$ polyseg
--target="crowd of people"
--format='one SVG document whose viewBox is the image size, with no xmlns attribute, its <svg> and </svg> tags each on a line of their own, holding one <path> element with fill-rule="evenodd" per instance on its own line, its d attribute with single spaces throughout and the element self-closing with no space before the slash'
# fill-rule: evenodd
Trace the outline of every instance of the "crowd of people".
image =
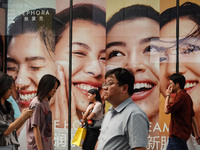
<svg viewBox="0 0 200 150">
<path fill-rule="evenodd" d="M 160 103 L 159 98 L 160 92 L 165 99 L 164 104 L 164 110 L 166 114 L 171 114 L 171 122 L 169 126 L 169 140 L 167 150 L 170 150 L 177 146 L 182 150 L 189 149 L 199 149 L 200 137 L 199 101 L 198 97 L 199 87 L 199 62 L 200 6 L 194 3 L 187 2 L 179 6 L 180 39 L 179 44 L 179 73 L 174 74 L 176 70 L 175 50 L 176 46 L 176 7 L 168 8 L 160 14 L 151 6 L 138 4 L 125 7 L 116 12 L 106 21 L 106 14 L 104 9 L 92 4 L 77 4 L 73 6 L 72 73 L 71 81 L 72 93 L 71 118 L 73 127 L 81 122 L 87 130 L 86 138 L 83 144 L 83 150 L 132 149 L 145 150 L 148 144 L 148 136 L 154 136 L 160 133 L 149 131 L 150 126 L 155 126 L 159 121 L 159 115 Z M 10 24 L 8 29 L 7 74 L 0 72 L 0 96 L 1 100 L 0 109 L 0 125 L 1 129 L 0 140 L 0 149 L 26 149 L 30 150 L 37 149 L 54 149 L 54 133 L 51 127 L 65 128 L 68 118 L 68 101 L 69 91 L 68 87 L 69 77 L 68 73 L 69 67 L 69 57 L 70 9 L 67 8 L 57 13 L 51 8 L 40 8 L 25 12 L 15 18 L 14 22 Z M 103 119 L 101 129 L 92 127 L 96 121 Z M 112 105 L 105 114 L 105 101 Z M 42 12 L 39 18 L 37 13 L 29 13 L 35 11 Z M 19 147 L 20 142 L 24 144 Z M 36 21 L 31 20 L 35 17 Z"/>
</svg>

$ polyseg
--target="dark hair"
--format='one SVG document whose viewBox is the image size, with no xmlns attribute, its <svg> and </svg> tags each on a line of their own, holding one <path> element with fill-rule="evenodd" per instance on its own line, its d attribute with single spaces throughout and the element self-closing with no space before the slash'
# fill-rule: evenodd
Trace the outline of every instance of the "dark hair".
<svg viewBox="0 0 200 150">
<path fill-rule="evenodd" d="M 14 81 L 12 77 L 2 72 L 0 72 L 0 98 L 2 98 L 2 97 L 12 86 L 12 84 Z M 10 112 L 12 108 L 11 104 L 7 101 L 5 101 L 6 110 L 4 109 L 1 103 L 0 104 L 0 108 L 4 114 L 6 114 Z"/>
<path fill-rule="evenodd" d="M 77 4 L 73 6 L 73 21 L 76 20 L 84 20 L 92 22 L 95 24 L 99 24 L 103 26 L 104 27 L 106 26 L 105 19 L 105 11 L 104 11 L 100 8 L 92 4 Z M 54 25 L 56 37 L 56 43 L 58 42 L 62 35 L 62 34 L 67 27 L 68 27 L 70 19 L 70 8 L 67 8 L 60 12 L 61 13 L 56 14 L 55 19 Z"/>
<path fill-rule="evenodd" d="M 112 70 L 110 70 L 107 72 L 106 73 L 105 78 L 110 77 L 114 75 L 115 75 L 115 76 L 118 81 L 119 86 L 121 86 L 127 84 L 128 86 L 128 94 L 131 96 L 133 94 L 134 90 L 134 85 L 135 79 L 132 73 L 126 69 L 124 68 L 116 68 Z"/>
<path fill-rule="evenodd" d="M 40 9 L 29 10 L 18 16 L 14 19 L 14 23 L 10 24 L 8 30 L 8 47 L 13 37 L 17 36 L 21 34 L 30 33 L 38 33 L 38 34 L 40 37 L 41 42 L 44 44 L 48 52 L 50 51 L 54 52 L 55 48 L 55 37 L 53 29 L 53 18 L 55 14 L 55 9 L 49 8 L 38 8 Z M 35 19 L 35 21 L 32 20 Z"/>
<path fill-rule="evenodd" d="M 91 94 L 96 94 L 95 100 L 96 100 L 102 103 L 102 101 L 99 90 L 95 89 L 91 89 L 87 92 Z"/>
<path fill-rule="evenodd" d="M 179 7 L 179 17 L 185 17 L 193 21 L 197 24 L 198 28 L 198 29 L 189 35 L 187 36 L 196 36 L 200 34 L 200 6 L 194 3 L 190 2 L 186 2 L 180 6 Z M 170 8 L 166 10 L 160 14 L 160 27 L 161 29 L 164 25 L 173 20 L 176 19 L 177 11 L 176 5 L 175 7 Z"/>
<path fill-rule="evenodd" d="M 38 86 L 37 94 L 35 95 L 37 95 L 39 100 L 42 101 L 45 97 L 46 96 L 48 95 L 51 90 L 55 87 L 55 85 L 56 81 L 58 85 L 57 88 L 60 86 L 60 82 L 55 76 L 48 74 L 44 75 L 40 80 Z M 51 97 L 50 96 L 48 100 L 50 100 Z"/>
<path fill-rule="evenodd" d="M 106 29 L 107 31 L 107 33 L 111 30 L 113 26 L 119 22 L 128 20 L 132 20 L 144 17 L 151 19 L 159 23 L 159 13 L 154 9 L 150 6 L 137 4 L 135 5 L 129 6 L 121 9 L 112 16 L 107 23 Z"/>
<path fill-rule="evenodd" d="M 173 74 L 168 78 L 174 82 L 174 84 L 179 83 L 180 87 L 180 89 L 184 89 L 184 88 L 186 81 L 185 77 L 181 74 L 179 73 L 175 73 Z"/>
</svg>

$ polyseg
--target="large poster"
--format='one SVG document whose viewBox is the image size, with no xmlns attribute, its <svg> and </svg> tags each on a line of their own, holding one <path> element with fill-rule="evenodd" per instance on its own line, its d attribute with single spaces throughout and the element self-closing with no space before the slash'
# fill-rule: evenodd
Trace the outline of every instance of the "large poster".
<svg viewBox="0 0 200 150">
<path fill-rule="evenodd" d="M 70 25 L 69 21 L 70 15 L 70 0 L 8 0 L 8 6 L 7 23 L 5 17 L 5 10 L 0 9 L 0 18 L 4 18 L 0 23 L 0 33 L 4 35 L 6 34 L 2 28 L 7 24 L 8 36 L 7 47 L 7 73 L 14 78 L 16 87 L 16 92 L 13 96 L 18 105 L 20 111 L 28 107 L 31 101 L 36 95 L 38 83 L 41 78 L 44 74 L 51 74 L 56 76 L 60 80 L 61 84 L 55 95 L 50 102 L 53 120 L 53 142 L 56 150 L 65 150 L 68 146 L 68 114 L 69 110 L 68 101 L 70 91 L 72 96 L 71 107 L 71 140 L 77 129 L 81 124 L 82 114 L 85 112 L 89 102 L 87 95 L 88 90 L 94 88 L 102 92 L 102 83 L 104 83 L 104 76 L 106 71 L 118 67 L 124 67 L 131 71 L 135 77 L 134 92 L 132 99 L 147 115 L 150 121 L 148 150 L 162 150 L 166 149 L 169 131 L 170 115 L 165 115 L 164 110 L 165 92 L 169 83 L 169 76 L 176 71 L 176 14 L 175 1 L 157 0 L 73 0 L 72 56 L 72 71 L 71 84 L 72 90 L 69 91 L 69 41 Z M 200 129 L 200 107 L 198 95 L 199 89 L 199 51 L 200 47 L 199 42 L 199 28 L 200 4 L 199 0 L 180 0 L 180 20 L 179 29 L 180 33 L 179 50 L 179 71 L 185 76 L 187 81 L 185 88 L 192 98 L 194 104 L 195 116 Z M 20 145 L 19 150 L 26 150 L 26 125 L 18 131 Z M 192 134 L 188 144 L 190 150 L 195 150 L 200 149 L 194 140 L 194 136 Z M 111 106 L 104 99 L 105 111 Z M 72 150 L 78 150 L 82 148 L 71 145 Z M 1 38 L 4 44 L 6 38 Z"/>
<path fill-rule="evenodd" d="M 191 0 L 189 1 L 185 0 L 181 0 L 179 10 L 179 68 L 179 72 L 184 75 L 186 79 L 186 83 L 185 88 L 190 95 L 193 101 L 193 106 L 195 113 L 195 117 L 200 130 L 199 112 L 200 108 L 198 95 L 199 91 L 199 71 L 198 67 L 200 63 L 199 58 L 199 27 L 200 21 L 199 23 L 200 11 L 200 2 L 197 0 Z M 176 5 L 175 1 L 171 1 L 167 5 L 165 0 L 161 0 L 160 31 L 160 47 L 159 49 L 161 53 L 160 62 L 160 78 L 162 79 L 160 83 L 160 88 L 161 92 L 164 97 L 166 96 L 165 92 L 169 84 L 169 77 L 172 73 L 176 72 L 176 24 Z M 200 146 L 196 143 L 193 135 L 191 133 L 191 136 L 187 143 L 190 150 L 195 150 L 200 149 Z M 169 125 L 169 115 L 160 114 L 160 119 L 168 125 Z M 164 111 L 163 110 L 164 103 L 164 99 L 162 97 L 160 100 L 161 105 L 160 110 Z"/>
<path fill-rule="evenodd" d="M 162 145 L 160 141 L 161 140 L 159 126 L 160 126 L 159 121 L 159 54 L 155 51 L 159 38 L 159 0 L 150 1 L 146 0 L 140 1 L 135 0 L 131 1 L 112 0 L 108 0 L 106 5 L 107 19 L 107 23 L 106 54 L 106 70 L 112 69 L 118 67 L 124 67 L 131 71 L 135 75 L 134 93 L 132 96 L 132 100 L 146 113 L 148 117 L 150 122 L 149 137 L 148 136 L 149 142 L 147 149 L 160 149 Z"/>
<path fill-rule="evenodd" d="M 72 95 L 72 117 L 71 115 L 72 122 L 71 127 L 72 139 L 80 124 L 80 120 L 87 107 L 89 103 L 89 100 L 87 96 L 87 91 L 93 88 L 97 89 L 101 91 L 101 86 L 104 81 L 105 67 L 105 59 L 106 55 L 105 44 L 106 37 L 105 8 L 105 0 L 97 1 L 82 1 L 78 0 L 74 1 L 73 10 L 72 50 L 72 75 L 71 79 L 72 83 L 71 85 L 72 89 L 71 93 Z M 59 1 L 56 6 L 57 10 L 57 14 L 55 16 L 56 20 L 55 25 L 56 23 L 55 29 L 56 37 L 55 58 L 59 67 L 58 73 L 61 81 L 66 84 L 61 85 L 62 89 L 60 91 L 59 97 L 56 102 L 55 109 L 56 113 L 54 126 L 56 139 L 60 139 L 55 145 L 60 149 L 66 149 L 66 141 L 60 141 L 66 139 L 68 124 L 68 104 L 67 106 L 69 92 L 68 88 L 69 74 L 69 31 L 70 33 L 69 22 L 70 12 L 69 7 L 69 3 L 64 8 L 60 10 L 61 7 L 63 7 L 63 3 L 68 1 Z M 73 150 L 79 148 L 72 145 Z"/>
<path fill-rule="evenodd" d="M 0 2 L 0 21 L 1 19 L 0 28 L 0 71 L 4 71 L 5 70 L 4 65 L 5 67 L 5 60 L 2 59 L 6 57 L 3 57 L 4 54 L 5 56 L 5 45 L 6 29 L 6 2 Z"/>
<path fill-rule="evenodd" d="M 13 95 L 13 97 L 16 101 L 21 112 L 22 110 L 28 108 L 31 101 L 36 95 L 37 89 L 38 84 L 43 75 L 48 74 L 56 75 L 56 68 L 54 55 L 55 45 L 55 38 L 53 30 L 53 18 L 55 14 L 55 0 L 48 0 L 44 1 L 36 0 L 32 1 L 32 0 L 16 0 L 12 1 L 8 1 L 8 27 L 7 54 L 7 73 L 12 76 L 15 81 L 17 95 Z M 18 132 L 18 137 L 20 145 L 19 150 L 27 150 L 26 133 L 26 123 Z M 54 106 L 55 97 L 50 100 L 50 107 L 53 108 Z"/>
</svg>

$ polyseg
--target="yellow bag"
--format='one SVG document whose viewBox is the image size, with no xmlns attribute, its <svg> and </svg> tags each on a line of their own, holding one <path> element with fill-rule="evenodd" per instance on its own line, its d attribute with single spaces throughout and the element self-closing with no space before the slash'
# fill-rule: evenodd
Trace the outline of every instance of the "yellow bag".
<svg viewBox="0 0 200 150">
<path fill-rule="evenodd" d="M 79 127 L 76 132 L 74 137 L 72 141 L 72 144 L 77 146 L 82 147 L 84 141 L 86 136 L 86 129 L 82 127 Z"/>
</svg>

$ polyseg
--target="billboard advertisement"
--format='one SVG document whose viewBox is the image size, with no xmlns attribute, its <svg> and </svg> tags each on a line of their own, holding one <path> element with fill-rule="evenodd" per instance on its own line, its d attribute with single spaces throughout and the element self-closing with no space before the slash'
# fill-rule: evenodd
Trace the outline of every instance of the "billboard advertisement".
<svg viewBox="0 0 200 150">
<path fill-rule="evenodd" d="M 131 98 L 147 115 L 150 123 L 147 150 L 165 150 L 168 142 L 170 116 L 164 113 L 165 92 L 169 84 L 169 76 L 176 71 L 176 2 L 171 0 L 166 2 L 165 0 L 73 0 L 73 7 L 72 34 L 72 62 L 71 91 L 69 89 L 70 23 L 70 0 L 8 0 L 8 10 L 6 16 L 6 11 L 0 8 L 0 18 L 5 21 L 0 23 L 0 29 L 1 35 L 7 35 L 7 40 L 2 36 L 2 45 L 7 46 L 7 73 L 12 76 L 15 81 L 16 91 L 13 97 L 18 105 L 20 111 L 28 108 L 31 101 L 36 96 L 38 83 L 42 76 L 46 74 L 51 74 L 55 76 L 60 80 L 61 84 L 56 93 L 49 103 L 52 113 L 52 122 L 53 142 L 56 150 L 65 150 L 68 146 L 68 133 L 69 93 L 71 92 L 71 139 L 73 139 L 75 132 L 81 124 L 80 121 L 90 102 L 87 91 L 91 89 L 98 89 L 102 94 L 102 85 L 105 81 L 104 75 L 108 70 L 120 67 L 130 70 L 135 75 L 134 92 Z M 195 116 L 200 131 L 200 118 L 198 93 L 199 91 L 199 71 L 198 67 L 200 62 L 199 55 L 199 24 L 200 4 L 199 0 L 180 0 L 179 39 L 179 72 L 183 74 L 186 78 L 186 84 L 185 88 L 190 95 L 193 101 Z M 23 150 L 27 149 L 26 140 L 26 123 L 18 132 L 18 137 L 20 145 L 19 149 Z M 199 145 L 195 142 L 193 134 L 187 142 L 189 149 L 194 150 L 199 149 Z M 106 113 L 111 105 L 102 96 L 101 94 Z M 82 149 L 74 145 L 70 145 L 73 150 Z"/>
</svg>

